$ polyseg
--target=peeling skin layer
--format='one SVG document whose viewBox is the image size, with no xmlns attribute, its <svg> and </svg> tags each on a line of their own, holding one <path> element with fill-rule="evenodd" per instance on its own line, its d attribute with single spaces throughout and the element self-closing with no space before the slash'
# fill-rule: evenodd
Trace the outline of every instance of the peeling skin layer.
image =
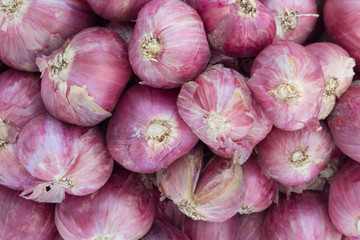
<svg viewBox="0 0 360 240">
<path fill-rule="evenodd" d="M 0 4 L 0 10 L 5 13 L 5 14 L 10 15 L 18 11 L 22 5 L 22 0 L 2 0 Z"/>
</svg>

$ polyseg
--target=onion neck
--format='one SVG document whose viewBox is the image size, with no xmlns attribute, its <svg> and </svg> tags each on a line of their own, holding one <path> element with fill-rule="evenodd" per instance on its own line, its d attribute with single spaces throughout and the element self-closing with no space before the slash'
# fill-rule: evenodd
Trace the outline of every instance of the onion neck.
<svg viewBox="0 0 360 240">
<path fill-rule="evenodd" d="M 297 167 L 302 167 L 308 163 L 309 163 L 310 160 L 307 151 L 309 147 L 307 146 L 304 148 L 300 146 L 294 150 L 291 154 L 289 158 L 290 163 L 294 166 Z"/>
<path fill-rule="evenodd" d="M 268 92 L 268 94 L 273 95 L 275 98 L 288 103 L 294 103 L 298 102 L 301 96 L 297 86 L 295 83 L 291 82 L 287 83 L 280 84 L 276 89 L 274 89 Z"/>
<path fill-rule="evenodd" d="M 0 5 L 0 10 L 6 14 L 7 15 L 11 15 L 19 11 L 23 3 L 23 0 L 1 0 Z"/>
<path fill-rule="evenodd" d="M 238 14 L 242 16 L 245 15 L 245 16 L 249 16 L 253 17 L 257 12 L 258 11 L 257 9 L 256 2 L 253 0 L 236 0 L 236 3 L 239 9 Z"/>
<path fill-rule="evenodd" d="M 196 205 L 194 202 L 186 200 L 183 200 L 176 204 L 178 205 L 179 210 L 194 220 L 204 220 L 204 217 L 196 211 Z"/>
<path fill-rule="evenodd" d="M 297 26 L 299 17 L 306 16 L 319 17 L 319 15 L 317 14 L 300 14 L 300 13 L 297 9 L 289 8 L 285 8 L 283 12 L 277 16 L 277 19 L 283 31 L 286 32 L 288 31 L 295 30 Z"/>
<path fill-rule="evenodd" d="M 54 77 L 59 77 L 61 72 L 62 71 L 67 68 L 69 63 L 67 55 L 65 51 L 55 55 L 55 56 L 51 63 L 50 68 L 51 66 L 51 76 Z"/>
<path fill-rule="evenodd" d="M 324 95 L 326 96 L 330 96 L 334 95 L 336 90 L 339 85 L 339 83 L 338 78 L 334 77 L 329 77 L 324 90 Z"/>
<path fill-rule="evenodd" d="M 146 36 L 142 43 L 141 42 L 140 50 L 145 58 L 149 61 L 153 61 L 157 62 L 156 58 L 160 52 L 162 48 L 160 38 L 158 37 L 154 37 L 152 33 L 150 33 L 150 34 Z"/>
</svg>

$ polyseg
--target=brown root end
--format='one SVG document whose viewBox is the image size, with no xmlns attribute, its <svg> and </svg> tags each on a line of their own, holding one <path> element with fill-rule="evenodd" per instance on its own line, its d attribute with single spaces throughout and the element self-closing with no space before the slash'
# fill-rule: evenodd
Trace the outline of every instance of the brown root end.
<svg viewBox="0 0 360 240">
<path fill-rule="evenodd" d="M 253 213 L 253 208 L 249 206 L 242 205 L 239 211 L 240 214 L 248 214 Z"/>
<path fill-rule="evenodd" d="M 203 216 L 196 211 L 196 204 L 192 202 L 190 202 L 186 200 L 183 200 L 176 204 L 178 205 L 179 210 L 194 220 L 205 220 L 204 216 Z"/>
<path fill-rule="evenodd" d="M 165 143 L 168 139 L 171 134 L 172 130 L 172 126 L 168 121 L 164 120 L 154 119 L 149 124 L 146 131 L 146 138 L 151 141 L 155 141 L 159 143 Z"/>
<path fill-rule="evenodd" d="M 328 181 L 334 178 L 335 176 L 338 171 L 338 167 L 334 164 L 327 164 L 323 170 L 319 173 L 319 177 L 323 179 Z"/>
<path fill-rule="evenodd" d="M 283 13 L 276 17 L 280 24 L 283 31 L 285 32 L 293 30 L 295 30 L 297 26 L 299 17 L 308 17 L 306 16 L 315 17 L 319 17 L 319 15 L 317 14 L 300 14 L 300 13 L 297 9 L 287 8 L 282 12 Z"/>
<path fill-rule="evenodd" d="M 203 117 L 205 122 L 211 131 L 218 132 L 218 133 L 227 131 L 230 129 L 230 125 L 227 120 L 226 118 L 225 118 L 221 115 L 217 113 L 212 112 L 208 115 L 204 115 Z"/>
<path fill-rule="evenodd" d="M 57 54 L 52 61 L 51 66 L 51 76 L 54 77 L 58 77 L 63 69 L 66 69 L 68 65 L 68 61 L 67 56 L 65 52 L 63 52 L 58 54 Z"/>
<path fill-rule="evenodd" d="M 107 236 L 97 236 L 91 240 L 115 240 L 115 237 L 110 235 L 105 235 Z"/>
<path fill-rule="evenodd" d="M 143 54 L 146 59 L 150 61 L 157 61 L 155 58 L 159 53 L 161 50 L 161 42 L 159 37 L 155 37 L 151 34 L 150 34 L 146 36 L 142 43 L 140 47 L 140 50 Z"/>
<path fill-rule="evenodd" d="M 6 147 L 6 143 L 7 145 L 10 141 L 9 140 L 10 131 L 11 127 L 10 123 L 5 121 L 0 118 L 0 148 L 2 147 Z"/>
<path fill-rule="evenodd" d="M 236 2 L 239 8 L 239 15 L 247 15 L 253 17 L 257 12 L 257 8 L 256 4 L 254 0 L 237 0 Z"/>
<path fill-rule="evenodd" d="M 69 176 L 64 178 L 63 178 L 59 180 L 58 181 L 59 184 L 64 187 L 68 189 L 72 189 L 76 187 L 77 186 L 77 182 L 70 177 Z"/>
<path fill-rule="evenodd" d="M 329 96 L 334 95 L 336 90 L 339 85 L 339 82 L 337 78 L 335 77 L 329 77 L 324 90 L 324 95 Z"/>
<path fill-rule="evenodd" d="M 300 146 L 294 150 L 291 154 L 289 158 L 290 163 L 294 166 L 297 167 L 301 167 L 308 163 L 310 161 L 309 156 L 307 152 L 309 146 L 305 146 L 307 147 L 303 148 Z"/>
<path fill-rule="evenodd" d="M 281 84 L 275 89 L 268 92 L 268 94 L 273 95 L 275 98 L 288 103 L 295 103 L 299 100 L 301 96 L 299 92 L 295 83 L 284 83 L 282 84 Z"/>
<path fill-rule="evenodd" d="M 23 1 L 21 0 L 2 0 L 0 4 L 0 11 L 1 11 L 8 15 L 12 15 L 13 14 L 19 10 L 23 3 Z"/>
</svg>

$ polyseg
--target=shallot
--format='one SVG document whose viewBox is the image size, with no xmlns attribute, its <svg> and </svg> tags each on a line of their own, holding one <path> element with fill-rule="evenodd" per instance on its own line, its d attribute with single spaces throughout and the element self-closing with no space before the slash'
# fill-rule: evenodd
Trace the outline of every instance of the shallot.
<svg viewBox="0 0 360 240">
<path fill-rule="evenodd" d="M 155 219 L 150 230 L 149 231 L 143 238 L 140 239 L 145 240 L 190 240 L 187 235 L 180 230 L 173 226 L 167 222 L 161 219 Z"/>
<path fill-rule="evenodd" d="M 134 28 L 134 24 L 129 22 L 123 22 L 111 21 L 106 27 L 114 31 L 119 34 L 126 43 L 128 45 L 130 41 Z"/>
</svg>

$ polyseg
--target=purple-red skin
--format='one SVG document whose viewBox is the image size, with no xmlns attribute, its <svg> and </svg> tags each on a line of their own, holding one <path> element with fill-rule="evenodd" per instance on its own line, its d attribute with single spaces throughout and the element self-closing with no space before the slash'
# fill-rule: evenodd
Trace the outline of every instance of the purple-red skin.
<svg viewBox="0 0 360 240">
<path fill-rule="evenodd" d="M 87 0 L 87 1 L 94 12 L 98 15 L 104 18 L 109 20 L 120 21 L 125 21 L 136 20 L 138 14 L 141 9 L 148 3 L 153 0 L 108 0 L 104 1 L 94 0 Z"/>
<path fill-rule="evenodd" d="M 360 69 L 360 35 L 358 34 L 360 26 L 360 22 L 358 20 L 360 13 L 360 1 L 354 0 L 345 0 L 341 1 L 335 0 L 326 0 L 324 8 L 324 21 L 326 30 L 329 36 L 330 40 L 338 44 L 344 48 L 355 60 L 357 64 L 357 69 Z"/>
<path fill-rule="evenodd" d="M 334 179 L 330 186 L 329 203 L 329 213 L 332 221 L 339 231 L 345 235 L 356 238 L 356 239 L 360 239 L 359 219 L 360 211 L 360 191 L 359 193 L 360 185 L 360 165 L 357 161 L 349 160 L 340 170 Z"/>
<path fill-rule="evenodd" d="M 360 103 L 360 81 L 358 80 L 353 82 L 349 89 L 345 93 L 336 104 L 334 109 L 331 113 L 327 119 L 328 124 L 334 139 L 335 143 L 340 149 L 342 152 L 354 160 L 360 162 L 360 149 L 359 151 L 360 143 L 360 113 L 359 109 Z"/>
<path fill-rule="evenodd" d="M 114 31 L 119 34 L 126 43 L 128 45 L 131 38 L 131 36 L 133 32 L 135 24 L 131 22 L 123 22 L 111 21 L 106 27 Z"/>
<path fill-rule="evenodd" d="M 263 238 L 263 224 L 265 216 L 266 210 L 261 212 L 243 215 L 238 215 L 239 221 L 240 221 L 240 225 L 238 227 L 238 231 L 237 240 L 267 240 Z"/>
<path fill-rule="evenodd" d="M 238 4 L 231 0 L 225 0 L 221 1 L 215 0 L 196 0 L 194 6 L 203 20 L 210 45 L 215 49 L 231 57 L 248 57 L 255 56 L 267 46 L 273 42 L 276 32 L 276 26 L 275 21 L 269 10 L 259 1 L 255 0 L 257 11 L 253 17 L 249 16 L 245 16 L 238 13 L 240 10 Z"/>
<path fill-rule="evenodd" d="M 260 212 L 269 207 L 274 201 L 277 198 L 278 194 L 277 184 L 275 180 L 263 174 L 262 170 L 256 161 L 254 156 L 252 154 L 250 157 L 242 166 L 244 183 L 245 183 L 245 192 L 241 207 L 239 213 L 243 214 L 247 214 L 255 212 Z"/>
<path fill-rule="evenodd" d="M 120 168 L 116 168 L 108 182 L 98 191 L 90 195 L 82 197 L 72 196 L 69 195 L 64 201 L 56 206 L 55 215 L 55 222 L 58 230 L 64 239 L 93 239 L 98 236 L 111 236 L 129 240 L 135 240 L 144 236 L 150 229 L 154 219 L 155 213 L 154 203 L 149 192 L 135 174 Z"/>
<path fill-rule="evenodd" d="M 17 155 L 20 162 L 32 176 L 42 180 L 44 183 L 37 185 L 35 189 L 31 188 L 25 190 L 24 195 L 34 191 L 34 200 L 48 202 L 48 200 L 39 200 L 46 196 L 57 198 L 52 202 L 61 202 L 61 196 L 51 196 L 51 194 L 57 194 L 42 188 L 42 184 L 47 183 L 62 186 L 58 180 L 68 177 L 75 181 L 75 186 L 71 188 L 63 187 L 66 193 L 79 196 L 90 194 L 96 191 L 104 185 L 110 176 L 113 166 L 113 161 L 106 147 L 104 138 L 100 131 L 96 127 L 90 128 L 80 127 L 64 123 L 55 119 L 49 114 L 44 114 L 32 120 L 24 127 L 19 136 L 17 150 Z M 42 195 L 37 196 L 37 188 L 42 191 Z"/>
<path fill-rule="evenodd" d="M 306 126 L 314 128 L 320 127 L 317 118 L 320 109 L 322 97 L 325 85 L 325 81 L 321 67 L 315 56 L 304 47 L 298 44 L 288 41 L 281 41 L 272 44 L 263 50 L 256 58 L 252 66 L 251 73 L 251 77 L 248 81 L 247 84 L 255 96 L 257 101 L 266 115 L 273 123 L 278 128 L 288 131 L 298 130 Z M 269 94 L 270 91 L 274 91 L 282 84 L 290 84 L 292 81 L 298 85 L 296 90 L 300 92 L 300 96 L 296 102 L 287 102 L 277 98 L 273 94 Z"/>
<path fill-rule="evenodd" d="M 95 17 L 89 6 L 85 0 L 49 0 L 45 1 L 22 1 L 21 5 L 22 11 L 16 11 L 12 14 L 16 16 L 7 17 L 5 12 L 0 12 L 0 59 L 7 65 L 18 70 L 36 72 L 39 70 L 35 62 L 37 57 L 44 55 L 48 55 L 53 51 L 61 47 L 67 38 L 71 37 L 78 32 L 86 28 L 93 26 Z M 29 5 L 27 9 L 25 5 Z"/>
<path fill-rule="evenodd" d="M 328 212 L 328 206 L 327 199 L 323 196 L 321 192 L 315 191 L 306 191 L 301 194 L 292 194 L 289 200 L 284 197 L 281 198 L 278 205 L 275 204 L 267 210 L 264 222 L 264 239 L 269 240 L 284 240 L 293 239 L 312 240 L 316 239 L 320 240 L 324 239 L 331 240 L 341 240 L 342 235 L 331 222 Z"/>
<path fill-rule="evenodd" d="M 54 219 L 54 210 L 55 206 L 52 204 L 41 204 L 30 200 L 26 200 L 19 196 L 20 192 L 9 189 L 3 186 L 0 186 L 0 239 L 5 239 L 20 240 L 24 239 L 39 240 L 51 240 L 56 233 L 56 229 Z"/>
<path fill-rule="evenodd" d="M 167 221 L 159 219 L 155 219 L 149 232 L 142 238 L 140 239 L 145 240 L 170 240 L 168 239 L 175 240 L 190 240 L 186 234 L 174 226 L 168 223 Z"/>
<path fill-rule="evenodd" d="M 122 38 L 117 34 L 109 29 L 99 27 L 95 27 L 84 30 L 77 34 L 62 48 L 55 51 L 48 57 L 44 56 L 37 59 L 37 63 L 42 73 L 41 95 L 47 109 L 53 116 L 59 120 L 69 123 L 81 126 L 94 126 L 110 116 L 119 99 L 121 94 L 129 80 L 132 73 L 128 58 L 126 44 Z M 66 67 L 61 70 L 59 76 L 52 76 L 52 63 L 57 55 L 63 53 L 65 54 L 68 61 Z"/>
<path fill-rule="evenodd" d="M 6 125 L 0 125 L 0 134 L 3 135 L 4 133 L 8 141 L 5 146 L 0 146 L 0 184 L 16 190 L 24 190 L 25 187 L 35 183 L 36 179 L 32 177 L 28 171 L 21 165 L 16 156 L 16 152 L 18 136 L 23 127 L 31 120 L 37 116 L 47 112 L 41 98 L 40 91 L 40 77 L 38 74 L 22 72 L 15 70 L 9 70 L 0 74 L 0 116 L 1 122 L 5 122 Z"/>
<path fill-rule="evenodd" d="M 135 74 L 141 79 L 143 84 L 158 88 L 172 88 L 179 87 L 184 83 L 197 77 L 206 67 L 210 58 L 210 51 L 203 23 L 200 17 L 196 11 L 184 2 L 176 0 L 153 0 L 140 11 L 129 45 L 129 59 Z M 160 50 L 152 59 L 148 59 L 142 52 L 141 47 L 146 37 L 151 35 L 160 39 Z"/>
<path fill-rule="evenodd" d="M 181 118 L 177 109 L 176 102 L 178 90 L 173 90 L 157 89 L 142 85 L 136 85 L 124 93 L 119 102 L 113 116 L 110 121 L 107 132 L 107 144 L 110 152 L 116 161 L 124 167 L 132 171 L 144 173 L 155 172 L 166 167 L 192 149 L 199 140 Z M 157 145 L 151 146 L 152 142 L 147 139 L 147 128 L 154 119 L 164 120 L 171 123 L 171 132 L 169 138 L 173 139 L 167 144 Z"/>
</svg>

